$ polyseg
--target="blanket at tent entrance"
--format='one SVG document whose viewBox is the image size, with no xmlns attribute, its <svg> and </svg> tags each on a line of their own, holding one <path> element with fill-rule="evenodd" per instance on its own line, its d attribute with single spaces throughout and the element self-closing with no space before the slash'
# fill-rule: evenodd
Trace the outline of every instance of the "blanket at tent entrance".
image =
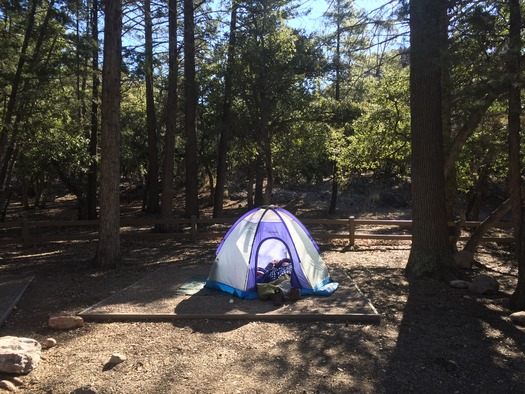
<svg viewBox="0 0 525 394">
<path fill-rule="evenodd" d="M 327 268 L 320 255 L 319 247 L 303 224 L 293 215 L 285 209 L 273 206 L 266 206 L 251 210 L 236 221 L 228 231 L 217 249 L 215 259 L 206 282 L 206 287 L 218 289 L 240 297 L 248 299 L 257 298 L 257 270 L 267 266 L 269 262 L 289 259 L 291 266 L 291 284 L 293 288 L 299 289 L 302 295 L 314 294 L 323 295 L 331 295 L 337 287 L 337 283 L 332 281 Z"/>
</svg>

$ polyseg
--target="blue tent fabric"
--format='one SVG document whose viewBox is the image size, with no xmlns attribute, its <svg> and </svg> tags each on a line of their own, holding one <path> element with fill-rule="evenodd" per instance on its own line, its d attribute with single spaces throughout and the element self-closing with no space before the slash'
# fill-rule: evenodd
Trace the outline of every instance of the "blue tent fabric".
<svg viewBox="0 0 525 394">
<path fill-rule="evenodd" d="M 322 296 L 329 296 L 333 294 L 337 289 L 339 287 L 339 283 L 337 282 L 329 282 L 331 283 L 327 283 L 319 288 L 314 292 L 314 294 Z"/>
</svg>

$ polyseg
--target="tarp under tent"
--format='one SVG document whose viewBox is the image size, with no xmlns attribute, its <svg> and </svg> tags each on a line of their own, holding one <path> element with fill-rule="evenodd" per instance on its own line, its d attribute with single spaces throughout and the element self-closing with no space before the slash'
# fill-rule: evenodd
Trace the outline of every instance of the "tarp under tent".
<svg viewBox="0 0 525 394">
<path fill-rule="evenodd" d="M 271 206 L 264 206 L 250 211 L 237 220 L 228 231 L 217 249 L 215 259 L 205 285 L 209 288 L 218 289 L 245 299 L 253 299 L 258 297 L 257 286 L 257 270 L 264 267 L 273 260 L 290 259 L 292 265 L 291 284 L 293 288 L 299 289 L 302 295 L 314 294 L 323 295 L 331 295 L 337 288 L 337 283 L 332 281 L 327 268 L 320 255 L 318 246 L 305 227 L 294 215 L 282 208 Z"/>
</svg>

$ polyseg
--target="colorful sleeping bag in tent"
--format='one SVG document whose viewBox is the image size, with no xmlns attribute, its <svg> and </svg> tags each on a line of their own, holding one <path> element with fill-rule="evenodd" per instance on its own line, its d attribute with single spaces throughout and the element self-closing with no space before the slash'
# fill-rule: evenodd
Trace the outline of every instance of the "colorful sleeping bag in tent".
<svg viewBox="0 0 525 394">
<path fill-rule="evenodd" d="M 329 295 L 337 289 L 337 283 L 332 281 L 325 265 L 319 254 L 318 246 L 302 223 L 294 216 L 286 210 L 272 206 L 267 206 L 251 210 L 236 221 L 227 233 L 216 251 L 216 257 L 206 282 L 205 287 L 218 289 L 242 298 L 251 299 L 258 297 L 257 288 L 257 269 L 266 267 L 269 262 L 286 258 L 290 259 L 292 265 L 291 284 L 293 288 L 300 289 L 302 295 L 312 294 Z"/>
</svg>

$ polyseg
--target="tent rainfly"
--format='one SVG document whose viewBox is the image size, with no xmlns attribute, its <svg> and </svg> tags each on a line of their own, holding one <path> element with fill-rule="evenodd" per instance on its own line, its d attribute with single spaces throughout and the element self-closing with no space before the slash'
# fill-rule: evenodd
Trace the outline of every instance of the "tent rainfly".
<svg viewBox="0 0 525 394">
<path fill-rule="evenodd" d="M 302 295 L 314 294 L 321 295 L 330 295 L 337 289 L 338 283 L 332 281 L 327 268 L 320 256 L 318 246 L 302 223 L 293 215 L 284 209 L 272 206 L 265 206 L 250 211 L 235 222 L 226 234 L 216 252 L 216 256 L 205 285 L 209 288 L 218 289 L 245 299 L 253 299 L 258 297 L 256 282 L 256 272 L 258 267 L 264 267 L 271 261 L 287 258 L 291 260 L 293 267 L 291 282 L 292 287 L 299 289 Z"/>
</svg>

